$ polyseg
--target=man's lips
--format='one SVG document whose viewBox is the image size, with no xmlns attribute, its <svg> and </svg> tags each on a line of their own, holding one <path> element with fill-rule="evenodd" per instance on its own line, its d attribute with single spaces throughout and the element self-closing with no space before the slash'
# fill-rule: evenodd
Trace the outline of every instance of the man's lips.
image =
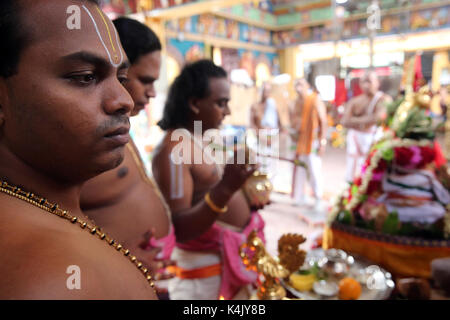
<svg viewBox="0 0 450 320">
<path fill-rule="evenodd" d="M 118 135 L 128 134 L 130 129 L 130 127 L 128 124 L 127 126 L 123 126 L 113 130 L 106 134 L 105 133 L 105 137 L 110 137 Z"/>
<path fill-rule="evenodd" d="M 104 137 L 113 142 L 113 144 L 120 145 L 124 145 L 128 143 L 130 139 L 129 134 L 130 127 L 129 126 L 125 126 L 116 129 L 106 134 Z"/>
<path fill-rule="evenodd" d="M 148 102 L 144 102 L 146 103 L 137 103 L 136 106 L 139 110 L 145 109 L 146 105 L 147 107 Z"/>
</svg>

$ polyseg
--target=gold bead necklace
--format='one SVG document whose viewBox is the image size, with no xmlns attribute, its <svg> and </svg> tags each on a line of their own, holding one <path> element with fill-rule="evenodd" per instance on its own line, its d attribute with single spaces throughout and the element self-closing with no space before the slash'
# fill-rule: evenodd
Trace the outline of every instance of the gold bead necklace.
<svg viewBox="0 0 450 320">
<path fill-rule="evenodd" d="M 136 256 L 132 255 L 128 249 L 123 248 L 123 246 L 103 232 L 102 232 L 100 228 L 94 225 L 90 225 L 77 217 L 70 215 L 68 211 L 59 208 L 58 204 L 53 204 L 49 202 L 44 198 L 41 198 L 30 192 L 27 192 L 16 186 L 10 185 L 6 181 L 0 180 L 0 191 L 16 198 L 24 201 L 50 213 L 56 215 L 69 221 L 73 224 L 78 223 L 81 228 L 84 229 L 93 235 L 97 235 L 99 239 L 106 241 L 107 243 L 125 256 L 129 258 L 130 262 L 136 266 L 143 274 L 147 281 L 156 293 L 155 286 L 151 275 L 148 269 L 143 266 L 142 262 L 137 260 Z"/>
</svg>

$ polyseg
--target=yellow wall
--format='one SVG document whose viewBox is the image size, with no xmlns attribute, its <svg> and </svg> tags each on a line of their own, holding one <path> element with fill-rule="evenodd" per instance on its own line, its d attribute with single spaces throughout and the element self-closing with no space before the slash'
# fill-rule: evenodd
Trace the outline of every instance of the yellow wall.
<svg viewBox="0 0 450 320">
<path fill-rule="evenodd" d="M 298 48 L 296 47 L 289 47 L 279 51 L 281 73 L 285 73 L 290 75 L 291 80 L 288 86 L 289 97 L 293 99 L 295 96 L 295 92 L 293 88 L 293 80 L 299 76 L 297 70 L 302 68 L 298 68 L 297 62 L 297 58 Z"/>
<path fill-rule="evenodd" d="M 437 92 L 440 87 L 440 81 L 442 70 L 445 68 L 450 68 L 450 63 L 448 57 L 448 51 L 439 51 L 441 52 L 436 52 L 433 58 L 432 80 L 432 84 L 431 82 L 433 92 Z M 431 110 L 437 114 L 441 114 L 440 99 L 439 95 L 436 95 L 433 99 L 431 105 Z"/>
</svg>

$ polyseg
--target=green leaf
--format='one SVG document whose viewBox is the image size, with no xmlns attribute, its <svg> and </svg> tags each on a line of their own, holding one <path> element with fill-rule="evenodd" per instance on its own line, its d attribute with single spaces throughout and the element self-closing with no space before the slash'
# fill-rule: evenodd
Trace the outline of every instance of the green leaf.
<svg viewBox="0 0 450 320">
<path fill-rule="evenodd" d="M 367 229 L 374 231 L 375 229 L 375 221 L 373 220 L 369 220 L 367 223 Z"/>
<path fill-rule="evenodd" d="M 399 225 L 399 221 L 398 214 L 395 210 L 394 212 L 389 213 L 382 227 L 382 232 L 388 234 L 396 234 L 398 233 Z"/>
<path fill-rule="evenodd" d="M 367 201 L 369 197 L 368 196 L 367 194 L 364 194 L 360 196 L 360 202 L 363 203 Z"/>
<path fill-rule="evenodd" d="M 339 213 L 337 217 L 337 221 L 341 223 L 350 225 L 352 221 L 351 213 L 347 210 L 344 210 Z"/>
<path fill-rule="evenodd" d="M 415 231 L 415 227 L 410 223 L 406 222 L 407 223 L 402 223 L 400 228 L 399 233 L 400 235 L 409 236 L 413 235 L 414 231 Z"/>
<path fill-rule="evenodd" d="M 308 270 L 299 270 L 297 273 L 301 275 L 307 275 L 311 274 L 311 270 L 307 269 Z"/>
<path fill-rule="evenodd" d="M 355 196 L 358 192 L 358 186 L 354 185 L 352 185 L 351 190 L 352 197 L 353 196 Z"/>
<path fill-rule="evenodd" d="M 388 150 L 383 151 L 382 156 L 383 159 L 390 162 L 391 161 L 393 160 L 394 156 L 394 151 L 391 147 L 391 149 L 386 149 Z"/>
</svg>

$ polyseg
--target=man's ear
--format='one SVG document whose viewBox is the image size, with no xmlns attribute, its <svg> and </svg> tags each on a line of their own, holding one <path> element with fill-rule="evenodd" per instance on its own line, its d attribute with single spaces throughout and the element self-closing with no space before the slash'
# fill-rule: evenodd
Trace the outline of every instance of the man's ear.
<svg viewBox="0 0 450 320">
<path fill-rule="evenodd" d="M 198 100 L 193 98 L 189 100 L 189 106 L 191 110 L 194 114 L 199 114 L 200 110 L 199 109 L 196 105 Z"/>
</svg>

